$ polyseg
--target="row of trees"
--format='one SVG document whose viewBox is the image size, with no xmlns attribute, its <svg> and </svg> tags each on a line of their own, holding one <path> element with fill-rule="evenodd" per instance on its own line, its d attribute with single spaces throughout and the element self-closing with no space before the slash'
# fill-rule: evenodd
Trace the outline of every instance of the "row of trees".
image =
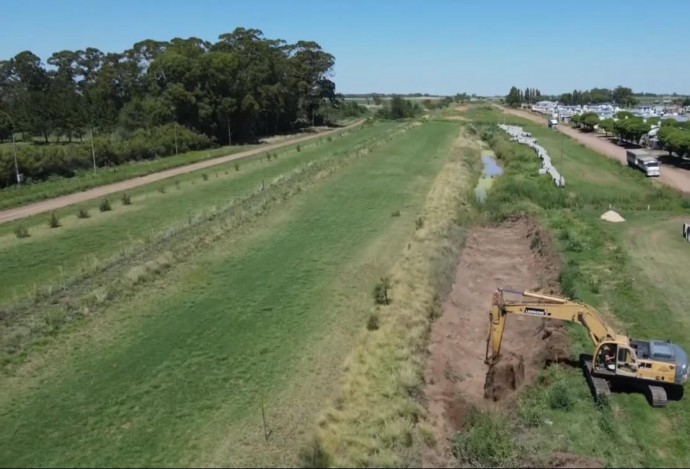
<svg viewBox="0 0 690 469">
<path fill-rule="evenodd" d="M 305 41 L 289 44 L 282 40 L 264 38 L 262 32 L 256 29 L 237 28 L 231 33 L 220 35 L 218 41 L 213 43 L 197 38 L 176 38 L 169 41 L 145 40 L 120 53 L 105 53 L 92 47 L 76 51 L 65 50 L 54 53 L 47 61 L 48 69 L 33 52 L 26 51 L 0 63 L 0 132 L 6 137 L 11 130 L 40 135 L 47 141 L 50 134 L 63 135 L 69 140 L 92 128 L 102 131 L 122 130 L 127 131 L 176 123 L 223 143 L 251 139 L 259 135 L 294 129 L 321 121 L 320 108 L 325 101 L 336 103 L 335 85 L 330 78 L 335 59 L 315 42 Z"/>
<path fill-rule="evenodd" d="M 565 105 L 581 105 L 607 103 L 615 103 L 621 106 L 628 107 L 636 105 L 638 101 L 635 97 L 631 88 L 619 86 L 612 90 L 605 88 L 593 88 L 590 90 L 575 90 L 570 93 L 562 93 L 558 99 L 559 102 Z"/>
<path fill-rule="evenodd" d="M 415 117 L 421 114 L 422 109 L 418 103 L 405 99 L 397 95 L 391 98 L 389 102 L 380 109 L 377 113 L 377 117 L 382 119 L 395 120 Z"/>
<path fill-rule="evenodd" d="M 532 104 L 544 99 L 555 99 L 560 103 L 566 105 L 578 105 L 595 104 L 608 102 L 612 102 L 622 106 L 633 106 L 638 102 L 634 95 L 633 90 L 627 87 L 619 86 L 612 90 L 605 88 L 594 88 L 590 90 L 575 90 L 568 93 L 564 93 L 559 96 L 544 96 L 538 89 L 532 88 L 527 88 L 523 91 L 513 85 L 505 98 L 506 103 L 510 106 L 515 107 L 525 104 Z"/>
<path fill-rule="evenodd" d="M 616 114 L 616 119 L 606 119 L 600 120 L 596 113 L 585 113 L 573 117 L 573 123 L 577 126 L 591 132 L 596 127 L 602 130 L 607 134 L 611 134 L 624 141 L 640 144 L 643 137 L 648 134 L 653 126 L 660 125 L 657 136 L 661 145 L 671 153 L 675 153 L 678 157 L 690 156 L 690 122 L 680 123 L 674 119 L 649 118 L 645 123 L 642 118 L 636 117 L 631 113 L 626 111 L 622 111 Z"/>
<path fill-rule="evenodd" d="M 537 102 L 542 99 L 542 95 L 539 89 L 533 88 L 527 88 L 523 91 L 514 86 L 510 90 L 508 94 L 505 99 L 507 104 L 512 107 L 517 107 L 524 103 L 528 104 L 532 104 Z"/>
</svg>

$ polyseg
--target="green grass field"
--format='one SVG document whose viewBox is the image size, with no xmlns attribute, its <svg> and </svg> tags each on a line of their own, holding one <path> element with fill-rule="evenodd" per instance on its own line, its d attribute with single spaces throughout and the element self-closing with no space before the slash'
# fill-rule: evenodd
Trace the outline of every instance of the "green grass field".
<svg viewBox="0 0 690 469">
<path fill-rule="evenodd" d="M 688 202 L 670 190 L 653 186 L 650 181 L 615 162 L 555 133 L 522 119 L 508 118 L 509 123 L 520 125 L 535 136 L 551 155 L 553 162 L 566 179 L 567 187 L 560 191 L 536 175 L 539 164 L 536 155 L 524 146 L 506 143 L 501 131 L 496 149 L 507 169 L 506 174 L 493 185 L 486 208 L 499 217 L 518 212 L 534 214 L 553 233 L 564 261 L 561 281 L 564 292 L 594 306 L 623 332 L 638 338 L 671 339 L 690 351 L 689 329 L 690 317 L 685 307 L 687 296 L 684 282 L 690 259 L 687 242 L 680 235 L 682 222 L 688 214 Z M 531 452 L 540 455 L 545 465 L 554 451 L 563 451 L 596 458 L 611 467 L 677 467 L 685 465 L 690 457 L 689 400 L 672 401 L 666 409 L 652 409 L 642 394 L 614 394 L 610 409 L 597 409 L 580 370 L 554 367 L 545 373 L 550 384 L 537 386 L 523 394 L 518 410 L 495 424 L 511 429 L 490 445 L 476 449 L 476 458 L 488 460 L 497 454 L 509 454 L 513 457 Z M 572 326 L 573 359 L 582 352 L 591 353 L 592 346 L 582 327 Z M 617 211 L 628 221 L 618 224 L 602 221 L 598 217 L 610 207 Z M 480 122 L 498 122 L 498 114 L 477 111 L 473 116 Z M 478 435 L 492 424 L 484 422 L 470 432 Z"/>
<path fill-rule="evenodd" d="M 104 261 L 124 249 L 143 243 L 170 228 L 184 223 L 205 210 L 226 205 L 299 166 L 307 164 L 331 153 L 344 151 L 358 142 L 382 135 L 392 127 L 388 123 L 356 131 L 321 145 L 314 143 L 297 152 L 293 146 L 276 152 L 277 158 L 267 160 L 264 154 L 239 162 L 239 172 L 235 168 L 235 162 L 221 165 L 138 188 L 131 193 L 131 205 L 123 205 L 118 194 L 109 197 L 113 211 L 99 212 L 100 198 L 84 205 L 91 217 L 82 220 L 77 217 L 78 207 L 73 206 L 55 211 L 62 225 L 58 228 L 49 228 L 48 223 L 51 214 L 44 214 L 0 226 L 0 260 L 4 268 L 0 285 L 0 305 L 27 298 L 35 288 L 60 283 L 85 268 Z M 28 228 L 31 237 L 18 239 L 13 231 L 20 225 Z M 204 180 L 202 175 L 207 175 L 209 180 Z"/>
<path fill-rule="evenodd" d="M 57 339 L 36 353 L 8 379 L 0 398 L 1 465 L 179 465 L 288 464 L 294 457 L 295 443 L 332 391 L 342 358 L 358 334 L 365 330 L 367 305 L 376 279 L 390 267 L 414 230 L 414 220 L 437 173 L 448 158 L 458 124 L 436 122 L 412 129 L 330 176 L 244 230 L 213 245 L 174 267 L 170 272 Z M 150 209 L 146 223 L 160 215 L 160 225 L 186 216 L 180 208 L 191 198 L 200 207 L 215 196 L 218 203 L 233 196 L 229 185 L 210 177 L 174 200 L 150 192 L 148 200 L 133 203 L 131 214 L 117 216 L 125 207 L 117 207 L 108 223 L 92 222 L 101 237 L 118 228 L 121 237 L 138 224 L 131 217 Z M 291 164 L 281 157 L 236 180 L 247 180 L 245 188 L 254 187 L 274 165 Z M 264 392 L 271 437 L 264 443 L 259 398 Z M 31 242 L 44 249 L 61 235 L 49 233 Z M 378 126 L 352 137 L 359 139 L 364 132 L 382 132 Z M 87 236 L 88 227 L 72 231 Z M 65 250 L 66 237 L 57 246 Z M 31 281 L 28 275 L 15 283 Z"/>
</svg>

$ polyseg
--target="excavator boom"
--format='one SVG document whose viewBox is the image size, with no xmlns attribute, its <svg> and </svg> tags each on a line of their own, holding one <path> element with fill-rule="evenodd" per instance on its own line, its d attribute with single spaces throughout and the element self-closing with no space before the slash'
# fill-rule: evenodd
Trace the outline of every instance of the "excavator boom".
<svg viewBox="0 0 690 469">
<path fill-rule="evenodd" d="M 533 292 L 504 289 L 499 289 L 494 294 L 490 317 L 490 328 L 487 346 L 486 362 L 489 363 L 499 355 L 507 315 L 512 314 L 533 316 L 579 323 L 586 328 L 592 341 L 595 346 L 606 339 L 615 340 L 621 338 L 595 309 L 583 303 L 576 302 L 560 297 L 545 295 Z M 504 298 L 504 292 L 517 294 L 535 301 L 516 301 L 506 302 Z"/>
</svg>

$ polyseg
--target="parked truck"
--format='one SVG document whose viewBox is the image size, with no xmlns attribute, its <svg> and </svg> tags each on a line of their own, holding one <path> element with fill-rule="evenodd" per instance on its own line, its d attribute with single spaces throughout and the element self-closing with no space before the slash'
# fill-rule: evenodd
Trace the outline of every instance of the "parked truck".
<svg viewBox="0 0 690 469">
<path fill-rule="evenodd" d="M 639 169 L 645 173 L 649 177 L 656 177 L 660 176 L 660 163 L 655 157 L 643 151 L 627 150 L 627 166 Z"/>
</svg>

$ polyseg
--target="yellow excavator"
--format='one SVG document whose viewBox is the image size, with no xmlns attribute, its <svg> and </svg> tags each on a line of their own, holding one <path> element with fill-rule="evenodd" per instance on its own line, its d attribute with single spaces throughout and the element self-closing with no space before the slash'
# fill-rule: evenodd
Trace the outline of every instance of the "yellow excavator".
<svg viewBox="0 0 690 469">
<path fill-rule="evenodd" d="M 498 289 L 493 296 L 485 363 L 492 364 L 498 359 L 508 314 L 530 316 L 578 323 L 586 328 L 595 347 L 593 355 L 581 357 L 584 373 L 596 400 L 610 396 L 610 384 L 634 388 L 646 394 L 648 400 L 653 407 L 663 407 L 667 405 L 669 395 L 682 396 L 685 383 L 688 379 L 688 355 L 681 347 L 668 341 L 654 340 L 634 340 L 617 332 L 590 306 L 564 298 L 525 291 Z M 505 301 L 504 292 L 520 295 L 522 299 L 515 301 Z"/>
</svg>

